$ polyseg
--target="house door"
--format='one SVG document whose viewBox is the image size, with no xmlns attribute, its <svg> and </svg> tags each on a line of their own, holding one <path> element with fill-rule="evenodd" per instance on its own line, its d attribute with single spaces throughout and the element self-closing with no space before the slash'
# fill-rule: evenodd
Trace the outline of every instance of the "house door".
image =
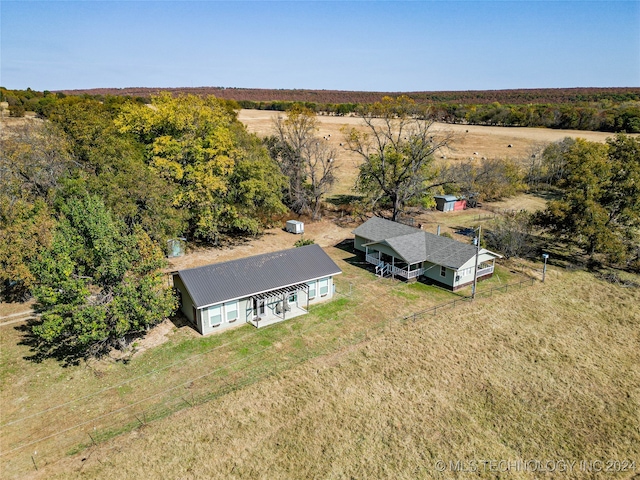
<svg viewBox="0 0 640 480">
<path fill-rule="evenodd" d="M 265 313 L 265 310 L 264 299 L 258 299 L 254 298 L 253 301 L 253 313 L 254 317 L 263 317 Z"/>
</svg>

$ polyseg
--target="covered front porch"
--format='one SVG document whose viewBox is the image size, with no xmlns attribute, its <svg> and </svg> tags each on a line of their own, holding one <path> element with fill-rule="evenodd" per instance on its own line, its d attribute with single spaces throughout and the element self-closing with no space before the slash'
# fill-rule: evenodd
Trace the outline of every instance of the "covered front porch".
<svg viewBox="0 0 640 480">
<path fill-rule="evenodd" d="M 258 328 L 270 325 L 308 313 L 309 303 L 309 286 L 305 283 L 295 285 L 257 294 L 250 297 L 248 317 L 247 322 Z"/>
<path fill-rule="evenodd" d="M 375 265 L 376 274 L 382 277 L 387 276 L 399 276 L 408 280 L 417 278 L 424 273 L 420 263 L 409 264 L 403 259 L 374 249 L 365 245 L 365 258 L 368 263 Z"/>
<path fill-rule="evenodd" d="M 491 275 L 494 273 L 495 265 L 495 259 L 494 259 L 490 262 L 484 262 L 479 265 L 478 264 L 477 276 L 478 278 L 483 277 L 487 275 Z"/>
</svg>

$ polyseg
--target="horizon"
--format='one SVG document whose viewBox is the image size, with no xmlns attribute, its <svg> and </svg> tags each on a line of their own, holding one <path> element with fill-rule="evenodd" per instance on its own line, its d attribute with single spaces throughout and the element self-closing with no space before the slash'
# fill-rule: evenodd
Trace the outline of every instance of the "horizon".
<svg viewBox="0 0 640 480">
<path fill-rule="evenodd" d="M 505 91 L 546 90 L 612 90 L 639 89 L 640 86 L 609 86 L 605 87 L 595 86 L 553 87 L 507 88 L 498 89 L 494 88 L 480 89 L 446 90 L 410 90 L 412 91 L 388 90 L 384 91 L 378 90 L 348 90 L 342 89 L 312 88 L 271 88 L 201 85 L 199 86 L 153 86 L 149 87 L 143 86 L 113 87 L 104 86 L 100 87 L 70 89 L 68 88 L 52 90 L 47 90 L 52 92 L 75 91 L 106 90 L 134 90 L 138 89 L 149 90 L 186 90 L 209 89 L 236 90 L 257 90 L 280 91 L 316 91 L 358 93 L 383 93 L 401 94 L 424 93 L 448 93 Z M 10 89 L 7 90 L 25 90 L 30 87 Z M 43 91 L 41 90 L 30 89 L 36 91 Z M 7 88 L 2 85 L 0 87 Z"/>
<path fill-rule="evenodd" d="M 408 93 L 591 88 L 632 88 L 640 86 L 640 1 L 515 1 L 333 2 L 97 1 L 20 2 L 3 0 L 0 5 L 2 63 L 0 67 L 0 84 L 9 89 L 32 89 L 42 91 L 145 88 L 154 89 L 204 88 Z"/>
</svg>

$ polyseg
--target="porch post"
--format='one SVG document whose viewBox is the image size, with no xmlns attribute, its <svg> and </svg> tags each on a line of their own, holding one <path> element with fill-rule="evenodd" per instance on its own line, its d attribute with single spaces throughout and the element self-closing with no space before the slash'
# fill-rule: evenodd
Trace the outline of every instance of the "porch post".
<svg viewBox="0 0 640 480">
<path fill-rule="evenodd" d="M 393 255 L 392 257 L 392 278 L 395 279 L 394 264 L 395 257 Z"/>
<path fill-rule="evenodd" d="M 309 309 L 309 288 L 308 284 L 306 289 L 307 305 L 307 312 Z"/>
<path fill-rule="evenodd" d="M 285 298 L 285 294 L 283 291 L 282 296 L 282 304 L 283 322 L 286 318 L 286 311 Z"/>
<path fill-rule="evenodd" d="M 365 260 L 367 256 L 368 258 L 369 253 L 368 252 L 368 246 L 365 246 L 365 250 L 366 254 L 365 252 L 366 255 Z"/>
</svg>

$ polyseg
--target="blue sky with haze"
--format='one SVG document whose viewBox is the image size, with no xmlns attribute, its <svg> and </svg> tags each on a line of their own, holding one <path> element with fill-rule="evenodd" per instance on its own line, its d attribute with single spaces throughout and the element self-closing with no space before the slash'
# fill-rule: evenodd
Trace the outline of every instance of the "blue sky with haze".
<svg viewBox="0 0 640 480">
<path fill-rule="evenodd" d="M 547 1 L 282 2 L 154 1 L 0 1 L 0 85 L 14 89 L 48 90 L 108 87 L 178 87 L 203 86 L 398 91 L 463 90 L 521 88 L 640 86 L 640 2 L 634 0 L 617 2 Z"/>
</svg>

